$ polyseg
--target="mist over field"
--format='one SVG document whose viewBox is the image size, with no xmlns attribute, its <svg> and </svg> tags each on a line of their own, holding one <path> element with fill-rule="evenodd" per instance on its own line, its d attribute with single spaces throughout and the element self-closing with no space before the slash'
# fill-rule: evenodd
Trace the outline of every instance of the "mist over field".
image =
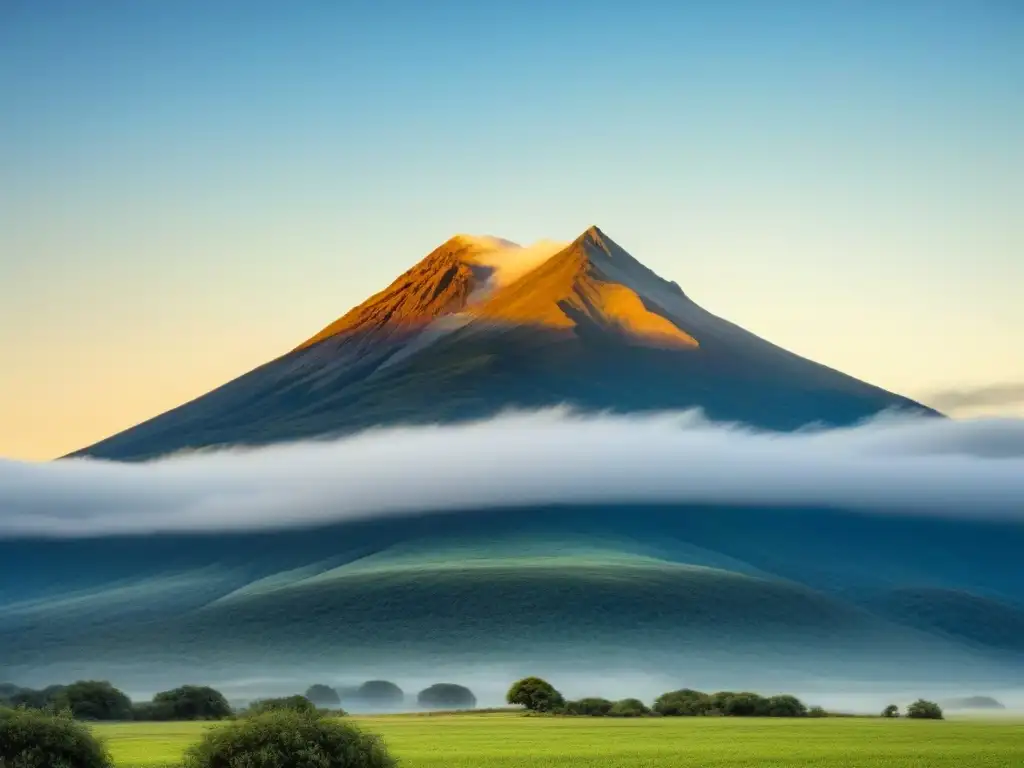
<svg viewBox="0 0 1024 768">
<path fill-rule="evenodd" d="M 555 409 L 504 416 L 468 425 L 379 429 L 338 440 L 185 454 L 137 465 L 78 459 L 46 464 L 0 461 L 0 537 L 99 537 L 107 535 L 280 529 L 403 515 L 548 504 L 613 503 L 658 503 L 833 506 L 846 509 L 968 518 L 1024 519 L 1024 419 L 950 420 L 887 414 L 853 428 L 777 433 L 707 422 L 696 412 L 619 416 L 583 416 Z"/>
<path fill-rule="evenodd" d="M 789 692 L 831 708 L 865 712 L 913 698 L 993 695 L 1010 708 L 1024 708 L 1024 420 L 956 420 L 889 414 L 850 428 L 777 433 L 708 422 L 698 412 L 586 416 L 556 408 L 458 426 L 378 429 L 338 440 L 192 453 L 134 465 L 76 458 L 47 464 L 0 461 L 0 678 L 36 686 L 82 678 L 108 678 L 139 696 L 186 682 L 218 685 L 234 700 L 297 692 L 316 681 L 345 687 L 369 679 L 393 679 L 410 695 L 436 681 L 469 685 L 482 706 L 499 704 L 509 682 L 527 674 L 547 675 L 570 696 L 653 696 L 678 687 Z"/>
</svg>

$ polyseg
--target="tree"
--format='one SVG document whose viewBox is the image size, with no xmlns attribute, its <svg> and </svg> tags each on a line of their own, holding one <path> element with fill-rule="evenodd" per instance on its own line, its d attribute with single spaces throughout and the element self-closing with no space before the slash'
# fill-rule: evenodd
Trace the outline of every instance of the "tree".
<svg viewBox="0 0 1024 768">
<path fill-rule="evenodd" d="M 613 702 L 603 698 L 595 697 L 589 697 L 574 701 L 565 702 L 564 709 L 565 714 L 599 717 L 608 715 L 614 706 Z"/>
<path fill-rule="evenodd" d="M 102 742 L 98 740 L 86 726 L 73 720 L 69 713 L 53 714 L 37 710 L 20 709 L 16 710 L 0 710 L 0 766 L 8 765 L 14 768 L 55 768 L 59 766 L 72 766 L 76 768 L 113 768 L 113 762 Z"/>
<path fill-rule="evenodd" d="M 808 710 L 805 704 L 796 697 L 791 695 L 779 695 L 766 698 L 763 707 L 763 715 L 770 717 L 802 717 L 807 716 Z"/>
<path fill-rule="evenodd" d="M 314 684 L 306 690 L 305 697 L 315 705 L 320 708 L 333 709 L 339 709 L 341 706 L 341 699 L 338 693 L 334 688 L 321 684 Z"/>
<path fill-rule="evenodd" d="M 827 711 L 821 706 L 815 705 L 810 708 L 808 712 L 808 717 L 817 718 L 821 718 L 828 717 Z"/>
<path fill-rule="evenodd" d="M 163 719 L 187 721 L 200 720 L 220 720 L 230 716 L 233 712 L 225 697 L 218 691 L 210 687 L 186 685 L 175 689 L 158 693 L 153 697 L 153 703 L 157 709 L 168 713 L 169 717 Z"/>
<path fill-rule="evenodd" d="M 106 721 L 133 720 L 132 703 L 128 696 L 106 681 L 77 681 L 59 691 L 53 698 L 51 705 L 57 709 L 68 708 L 76 719 Z"/>
<path fill-rule="evenodd" d="M 401 706 L 404 702 L 404 691 L 393 682 L 380 680 L 373 680 L 362 683 L 358 691 L 358 698 L 365 703 L 378 707 L 390 707 Z"/>
<path fill-rule="evenodd" d="M 250 768 L 394 768 L 396 763 L 378 737 L 363 732 L 350 722 L 292 710 L 281 710 L 268 712 L 221 727 L 206 731 L 201 741 L 186 752 L 183 768 L 224 768 L 228 766 L 246 766 Z"/>
<path fill-rule="evenodd" d="M 507 703 L 520 705 L 528 710 L 538 712 L 550 712 L 564 706 L 564 698 L 549 682 L 537 677 L 528 677 L 515 682 L 508 692 L 506 698 Z"/>
<path fill-rule="evenodd" d="M 633 698 L 627 698 L 614 703 L 607 715 L 611 717 L 642 717 L 650 714 L 650 709 L 640 700 Z"/>
<path fill-rule="evenodd" d="M 705 693 L 691 689 L 682 689 L 662 694 L 655 700 L 653 710 L 663 716 L 697 716 L 706 715 L 712 707 L 711 698 Z"/>
<path fill-rule="evenodd" d="M 719 692 L 711 695 L 711 705 L 713 710 L 718 710 L 722 715 L 742 717 L 762 716 L 767 713 L 767 699 L 755 693 L 745 692 Z"/>
<path fill-rule="evenodd" d="M 942 709 L 936 703 L 921 699 L 919 699 L 907 707 L 907 717 L 913 719 L 929 719 L 940 720 L 944 719 Z"/>
<path fill-rule="evenodd" d="M 899 718 L 899 710 L 897 706 L 893 704 L 889 704 L 883 711 L 881 715 L 884 718 Z"/>
<path fill-rule="evenodd" d="M 305 714 L 315 714 L 316 706 L 305 697 L 297 695 L 292 696 L 262 699 L 252 702 L 246 711 L 247 716 L 257 716 L 271 712 L 284 711 L 290 711 Z"/>
<path fill-rule="evenodd" d="M 8 704 L 13 708 L 22 707 L 47 710 L 53 712 L 61 708 L 61 703 L 57 700 L 66 687 L 62 685 L 52 685 L 40 690 L 21 688 L 11 693 L 8 699 Z"/>
<path fill-rule="evenodd" d="M 450 683 L 439 683 L 430 686 L 419 693 L 417 697 L 417 702 L 420 707 L 431 709 L 472 709 L 476 707 L 476 697 L 467 687 Z"/>
</svg>

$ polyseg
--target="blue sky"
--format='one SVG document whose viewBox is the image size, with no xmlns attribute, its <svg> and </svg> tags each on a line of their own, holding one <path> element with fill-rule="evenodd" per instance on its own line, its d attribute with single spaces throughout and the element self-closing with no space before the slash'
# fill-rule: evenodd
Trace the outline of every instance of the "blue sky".
<svg viewBox="0 0 1024 768">
<path fill-rule="evenodd" d="M 175 2 L 7 0 L 0 5 L 0 296 L 0 455 L 42 458 L 81 446 L 201 393 L 293 346 L 357 303 L 457 231 L 495 235 L 526 243 L 541 238 L 570 239 L 593 223 L 704 306 L 792 350 L 907 395 L 1024 381 L 1024 51 L 1024 5 L 1013 1 L 652 3 Z M 1000 412 L 1024 413 L 1020 403 L 1007 402 Z"/>
</svg>

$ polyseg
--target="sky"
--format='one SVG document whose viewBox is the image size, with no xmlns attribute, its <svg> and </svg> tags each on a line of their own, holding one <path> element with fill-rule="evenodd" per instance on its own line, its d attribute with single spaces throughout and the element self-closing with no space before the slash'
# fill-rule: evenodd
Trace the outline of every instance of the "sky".
<svg viewBox="0 0 1024 768">
<path fill-rule="evenodd" d="M 673 3 L 655 2 L 263 2 L 4 0 L 0 8 L 0 457 L 44 460 L 79 448 L 186 401 L 292 348 L 377 290 L 456 232 L 495 235 L 519 242 L 572 238 L 593 224 L 706 308 L 786 348 L 874 383 L 963 415 L 1024 415 L 1024 10 L 1017 0 Z"/>
</svg>

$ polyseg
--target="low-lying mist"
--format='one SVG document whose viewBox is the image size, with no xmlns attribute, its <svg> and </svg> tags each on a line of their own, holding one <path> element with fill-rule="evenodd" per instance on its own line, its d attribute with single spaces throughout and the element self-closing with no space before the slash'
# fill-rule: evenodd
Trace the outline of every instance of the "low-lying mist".
<svg viewBox="0 0 1024 768">
<path fill-rule="evenodd" d="M 377 429 L 337 440 L 196 452 L 134 465 L 75 458 L 45 464 L 0 460 L 0 538 L 41 537 L 100 537 L 109 535 L 282 529 L 397 515 L 564 503 L 670 503 L 816 506 L 880 512 L 1024 521 L 1024 420 L 991 418 L 965 421 L 888 414 L 849 429 L 807 429 L 794 433 L 759 432 L 742 426 L 706 422 L 698 412 L 645 415 L 579 415 L 565 409 L 512 414 L 465 425 Z"/>
</svg>

